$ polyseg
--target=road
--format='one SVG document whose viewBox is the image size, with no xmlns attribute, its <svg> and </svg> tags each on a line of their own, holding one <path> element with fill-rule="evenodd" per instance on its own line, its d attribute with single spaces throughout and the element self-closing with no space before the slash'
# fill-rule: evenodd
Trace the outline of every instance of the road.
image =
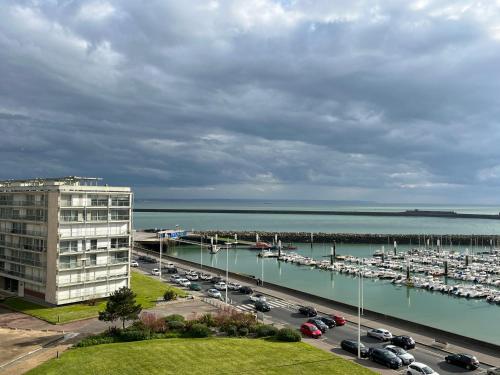
<svg viewBox="0 0 500 375">
<path fill-rule="evenodd" d="M 439 349 L 420 345 L 417 344 L 416 348 L 408 351 L 414 356 L 416 361 L 425 363 L 441 375 L 450 375 L 468 373 L 477 375 L 482 374 L 486 374 L 486 367 L 483 365 L 478 369 L 474 371 L 469 371 L 453 365 L 448 364 L 443 360 L 447 353 Z M 301 324 L 307 320 L 305 316 L 298 313 L 298 306 L 281 299 L 275 298 L 270 295 L 267 299 L 272 308 L 271 311 L 265 314 L 266 318 L 274 322 L 288 325 L 299 328 Z M 350 354 L 340 349 L 340 342 L 345 339 L 350 339 L 357 340 L 358 331 L 357 324 L 348 323 L 344 326 L 330 329 L 320 339 L 333 346 L 332 352 L 344 355 Z M 228 290 L 228 298 L 231 304 L 241 311 L 251 312 L 255 312 L 253 305 L 248 296 L 238 292 Z M 361 341 L 368 347 L 381 347 L 386 344 L 379 341 L 366 335 L 367 328 L 384 328 L 382 327 L 365 327 L 361 326 Z M 139 268 L 146 272 L 151 272 L 152 268 L 157 268 L 159 264 L 139 262 Z M 195 282 L 202 286 L 202 292 L 205 296 L 207 290 L 214 286 L 210 281 L 200 281 Z M 377 364 L 373 364 L 366 359 L 368 365 L 374 370 L 382 368 Z M 403 367 L 393 373 L 406 374 L 406 367 Z M 163 279 L 168 282 L 170 275 L 164 271 L 163 275 Z M 183 265 L 177 267 L 180 272 L 187 270 Z M 221 292 L 224 298 L 225 292 Z"/>
</svg>

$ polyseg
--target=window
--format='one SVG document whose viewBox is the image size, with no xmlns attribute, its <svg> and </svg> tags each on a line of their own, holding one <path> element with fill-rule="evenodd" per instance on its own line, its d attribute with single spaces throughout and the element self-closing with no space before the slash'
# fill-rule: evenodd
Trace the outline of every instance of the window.
<svg viewBox="0 0 500 375">
<path fill-rule="evenodd" d="M 83 213 L 76 210 L 61 210 L 60 216 L 61 220 L 62 221 L 67 222 L 71 222 L 82 221 L 82 219 Z"/>
<path fill-rule="evenodd" d="M 91 239 L 90 242 L 90 250 L 97 250 L 97 239 Z"/>
<path fill-rule="evenodd" d="M 61 253 L 72 252 L 77 252 L 78 250 L 78 241 L 61 241 L 60 244 L 60 251 Z"/>
<path fill-rule="evenodd" d="M 87 221 L 107 221 L 108 219 L 108 211 L 106 210 L 93 210 L 88 212 L 87 213 Z"/>
<path fill-rule="evenodd" d="M 113 220 L 129 220 L 129 210 L 117 209 L 112 209 L 110 213 L 111 215 L 110 219 Z"/>
<path fill-rule="evenodd" d="M 128 238 L 111 238 L 111 248 L 113 249 L 122 248 L 126 248 L 130 245 L 129 244 Z"/>
<path fill-rule="evenodd" d="M 106 196 L 94 196 L 92 197 L 91 198 L 91 206 L 96 206 L 94 207 L 103 206 L 108 206 L 108 197 Z"/>
<path fill-rule="evenodd" d="M 130 205 L 130 201 L 129 196 L 112 196 L 111 201 L 111 205 L 120 207 L 120 206 L 124 207 L 128 207 Z"/>
</svg>

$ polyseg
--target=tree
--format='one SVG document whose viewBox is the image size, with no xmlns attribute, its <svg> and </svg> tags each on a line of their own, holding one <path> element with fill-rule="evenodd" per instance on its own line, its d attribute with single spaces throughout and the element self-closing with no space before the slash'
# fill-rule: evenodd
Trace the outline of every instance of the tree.
<svg viewBox="0 0 500 375">
<path fill-rule="evenodd" d="M 132 290 L 126 287 L 122 287 L 114 292 L 109 298 L 104 311 L 99 312 L 99 320 L 113 322 L 119 319 L 122 321 L 123 328 L 125 328 L 125 321 L 138 319 L 138 317 L 142 309 L 142 305 L 136 303 L 135 299 L 136 295 Z"/>
</svg>

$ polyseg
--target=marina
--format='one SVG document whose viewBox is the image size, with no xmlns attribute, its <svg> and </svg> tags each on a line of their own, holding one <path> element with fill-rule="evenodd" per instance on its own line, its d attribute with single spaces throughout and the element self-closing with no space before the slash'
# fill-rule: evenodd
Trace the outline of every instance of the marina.
<svg viewBox="0 0 500 375">
<path fill-rule="evenodd" d="M 395 260 L 388 260 L 386 264 L 393 264 L 395 269 L 382 267 L 375 273 L 376 266 L 365 264 L 363 272 L 363 306 L 368 309 L 382 313 L 490 342 L 500 344 L 500 325 L 491 323 L 497 322 L 500 315 L 500 306 L 493 302 L 489 304 L 485 297 L 480 298 L 460 297 L 453 289 L 465 291 L 474 286 L 474 282 L 468 280 L 464 271 L 464 280 L 458 278 L 460 270 L 455 271 L 457 278 L 451 278 L 452 268 L 450 259 L 450 277 L 428 275 L 424 270 L 437 268 L 432 262 L 428 264 L 415 262 L 412 273 L 414 285 L 410 286 L 403 282 L 405 271 L 395 268 Z M 290 256 L 303 257 L 303 263 L 287 261 L 278 261 L 276 257 L 258 257 L 259 251 L 241 247 L 227 249 L 223 246 L 217 254 L 211 254 L 208 248 L 192 245 L 183 245 L 171 246 L 164 250 L 168 255 L 218 268 L 224 273 L 227 263 L 230 271 L 254 276 L 262 280 L 274 283 L 353 305 L 357 305 L 357 273 L 361 265 L 356 262 L 361 258 L 370 259 L 379 248 L 366 244 L 345 244 L 337 248 L 336 270 L 325 269 L 330 259 L 330 245 L 323 244 L 296 243 L 297 249 L 284 253 Z M 439 280 L 452 288 L 452 293 L 445 293 L 423 286 L 430 281 L 431 276 L 437 286 Z M 412 248 L 401 245 L 398 251 L 405 252 Z M 497 289 L 493 284 L 486 289 Z M 306 257 L 312 261 L 306 262 Z"/>
</svg>

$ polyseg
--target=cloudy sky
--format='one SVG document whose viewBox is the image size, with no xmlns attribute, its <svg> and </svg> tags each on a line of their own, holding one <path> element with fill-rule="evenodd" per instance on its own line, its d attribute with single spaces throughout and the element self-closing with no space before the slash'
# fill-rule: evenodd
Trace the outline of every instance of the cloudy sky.
<svg viewBox="0 0 500 375">
<path fill-rule="evenodd" d="M 109 184 L 132 185 L 138 197 L 191 198 L 262 198 L 370 200 L 383 202 L 500 203 L 500 1 L 446 0 L 437 1 L 275 0 L 195 1 L 185 0 L 111 1 L 1 0 L 0 11 L 0 178 L 74 175 L 103 176 Z"/>
</svg>

